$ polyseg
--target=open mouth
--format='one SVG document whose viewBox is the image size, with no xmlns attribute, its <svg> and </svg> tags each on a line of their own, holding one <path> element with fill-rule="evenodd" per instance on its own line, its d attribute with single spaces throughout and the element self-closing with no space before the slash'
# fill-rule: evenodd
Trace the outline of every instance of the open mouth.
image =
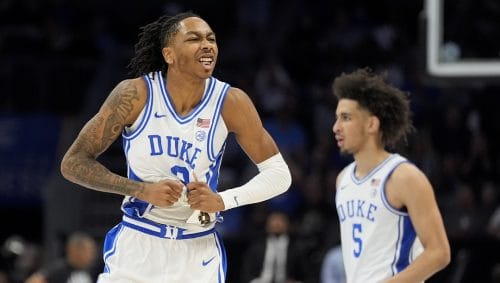
<svg viewBox="0 0 500 283">
<path fill-rule="evenodd" d="M 210 56 L 211 57 L 207 56 L 204 56 L 199 59 L 199 62 L 206 66 L 210 66 L 214 62 L 214 58 Z"/>
<path fill-rule="evenodd" d="M 342 146 L 343 144 L 344 139 L 340 137 L 335 137 L 337 142 L 337 144 L 340 148 L 341 144 Z"/>
</svg>

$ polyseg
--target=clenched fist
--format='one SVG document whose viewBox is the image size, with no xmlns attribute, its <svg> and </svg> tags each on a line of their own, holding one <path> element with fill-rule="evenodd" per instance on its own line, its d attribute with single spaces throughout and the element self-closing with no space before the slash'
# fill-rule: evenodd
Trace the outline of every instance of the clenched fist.
<svg viewBox="0 0 500 283">
<path fill-rule="evenodd" d="M 192 209 L 199 210 L 205 212 L 212 213 L 220 211 L 224 209 L 224 205 L 221 197 L 216 193 L 211 190 L 207 183 L 203 182 L 195 181 L 196 182 L 191 182 L 186 185 L 188 190 L 187 199 L 188 199 L 188 203 Z"/>
<path fill-rule="evenodd" d="M 142 200 L 159 207 L 167 207 L 171 206 L 178 201 L 182 194 L 184 184 L 178 180 L 163 180 L 156 183 L 144 183 L 143 189 L 134 196 Z"/>
</svg>

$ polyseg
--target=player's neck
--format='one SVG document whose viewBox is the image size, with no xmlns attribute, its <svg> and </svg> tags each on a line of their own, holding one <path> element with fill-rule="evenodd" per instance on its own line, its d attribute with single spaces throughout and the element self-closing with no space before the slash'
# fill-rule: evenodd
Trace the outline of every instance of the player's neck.
<svg viewBox="0 0 500 283">
<path fill-rule="evenodd" d="M 173 104 L 177 113 L 182 116 L 189 114 L 198 104 L 201 100 L 203 96 L 205 89 L 205 79 L 191 79 L 183 77 L 182 78 L 173 74 L 169 73 L 166 78 L 166 87 Z"/>
<path fill-rule="evenodd" d="M 390 153 L 382 149 L 369 149 L 358 152 L 354 156 L 356 163 L 356 170 L 355 174 L 357 178 L 362 178 L 369 174 L 372 170 L 389 157 Z"/>
</svg>

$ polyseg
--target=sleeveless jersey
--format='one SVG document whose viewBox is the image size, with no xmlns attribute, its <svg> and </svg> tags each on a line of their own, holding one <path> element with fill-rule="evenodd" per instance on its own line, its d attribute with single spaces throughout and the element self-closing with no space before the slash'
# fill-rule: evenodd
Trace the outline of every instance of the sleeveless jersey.
<svg viewBox="0 0 500 283">
<path fill-rule="evenodd" d="M 144 182 L 156 182 L 167 179 L 174 179 L 186 184 L 194 180 L 195 175 L 199 181 L 206 182 L 213 191 L 217 190 L 219 170 L 228 132 L 221 113 L 225 96 L 229 88 L 228 84 L 220 81 L 213 77 L 206 79 L 204 95 L 198 105 L 186 116 L 181 116 L 176 112 L 172 101 L 166 87 L 166 83 L 161 72 L 154 72 L 143 77 L 146 83 L 148 90 L 147 100 L 144 108 L 136 121 L 122 133 L 124 151 L 126 156 L 128 179 Z M 145 218 L 155 222 L 174 226 L 195 232 L 210 229 L 214 226 L 214 221 L 205 228 L 187 221 L 193 213 L 187 202 L 186 193 L 185 186 L 182 196 L 173 206 L 166 208 L 156 207 L 144 201 L 127 195 L 122 202 L 122 210 L 125 215 L 136 219 Z"/>
<path fill-rule="evenodd" d="M 400 164 L 409 161 L 397 154 L 392 154 L 362 179 L 358 179 L 355 175 L 356 163 L 354 162 L 347 166 L 340 178 L 336 192 L 336 207 L 341 228 L 341 241 L 347 283 L 382 282 L 405 269 L 423 249 L 407 212 L 394 209 L 389 203 L 385 194 L 385 186 L 386 182 L 396 167 Z"/>
</svg>

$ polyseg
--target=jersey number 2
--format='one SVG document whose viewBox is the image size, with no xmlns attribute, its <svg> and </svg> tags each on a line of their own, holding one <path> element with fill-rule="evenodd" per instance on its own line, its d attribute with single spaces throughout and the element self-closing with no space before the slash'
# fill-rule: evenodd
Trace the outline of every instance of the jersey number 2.
<svg viewBox="0 0 500 283">
<path fill-rule="evenodd" d="M 176 175 L 185 185 L 191 182 L 190 176 L 190 172 L 187 167 L 181 166 L 176 165 L 176 166 L 171 167 L 171 170 L 172 174 Z M 205 176 L 207 181 L 208 180 L 210 179 L 210 174 L 208 173 L 207 172 Z M 202 180 L 197 180 L 200 181 L 204 181 Z"/>
<path fill-rule="evenodd" d="M 362 232 L 362 225 L 359 223 L 355 223 L 354 225 L 353 223 L 352 237 L 355 244 L 356 245 L 353 251 L 354 256 L 357 258 L 359 257 L 362 251 L 363 246 L 362 239 L 360 236 L 360 235 Z"/>
<path fill-rule="evenodd" d="M 171 172 L 175 175 L 181 179 L 184 184 L 188 184 L 190 182 L 190 178 L 188 169 L 185 167 L 176 165 L 171 168 Z"/>
</svg>

